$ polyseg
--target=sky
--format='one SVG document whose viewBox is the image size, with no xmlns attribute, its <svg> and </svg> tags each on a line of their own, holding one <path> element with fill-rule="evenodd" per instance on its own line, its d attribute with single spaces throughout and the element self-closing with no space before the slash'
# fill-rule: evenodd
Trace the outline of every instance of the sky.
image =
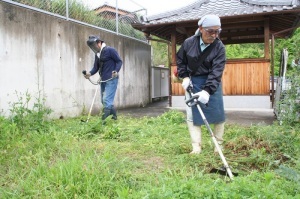
<svg viewBox="0 0 300 199">
<path fill-rule="evenodd" d="M 146 9 L 147 11 L 147 16 L 155 15 L 169 11 L 178 9 L 186 6 L 196 1 L 197 0 L 82 0 L 83 2 L 92 8 L 95 8 L 100 6 L 107 2 L 107 4 L 116 7 L 117 3 L 119 8 L 127 10 L 131 12 L 133 12 L 142 9 Z"/>
</svg>

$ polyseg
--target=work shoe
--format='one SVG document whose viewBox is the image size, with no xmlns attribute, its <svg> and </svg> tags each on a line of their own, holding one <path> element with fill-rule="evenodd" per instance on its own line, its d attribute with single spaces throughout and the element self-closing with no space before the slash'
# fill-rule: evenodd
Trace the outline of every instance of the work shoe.
<svg viewBox="0 0 300 199">
<path fill-rule="evenodd" d="M 103 109 L 102 118 L 103 122 L 111 113 L 111 109 L 105 108 Z"/>
<path fill-rule="evenodd" d="M 110 112 L 111 116 L 112 114 L 112 119 L 117 120 L 117 118 L 116 109 L 113 107 Z"/>
</svg>

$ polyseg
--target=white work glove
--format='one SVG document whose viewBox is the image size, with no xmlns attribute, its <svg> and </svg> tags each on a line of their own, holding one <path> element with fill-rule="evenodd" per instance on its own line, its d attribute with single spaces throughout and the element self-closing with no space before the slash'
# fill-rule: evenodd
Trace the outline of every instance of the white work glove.
<svg viewBox="0 0 300 199">
<path fill-rule="evenodd" d="M 87 79 L 89 79 L 91 75 L 91 73 L 89 72 L 85 72 L 87 73 L 83 76 Z"/>
<path fill-rule="evenodd" d="M 190 82 L 190 78 L 189 77 L 185 77 L 183 80 L 182 85 L 183 89 L 186 90 L 187 90 L 187 89 L 189 86 Z"/>
<path fill-rule="evenodd" d="M 118 77 L 118 72 L 114 71 L 112 71 L 112 78 L 114 78 Z"/>
<path fill-rule="evenodd" d="M 207 91 L 203 90 L 199 92 L 194 94 L 195 95 L 199 96 L 197 100 L 202 103 L 205 104 L 207 104 L 209 100 L 210 95 L 209 94 Z"/>
</svg>

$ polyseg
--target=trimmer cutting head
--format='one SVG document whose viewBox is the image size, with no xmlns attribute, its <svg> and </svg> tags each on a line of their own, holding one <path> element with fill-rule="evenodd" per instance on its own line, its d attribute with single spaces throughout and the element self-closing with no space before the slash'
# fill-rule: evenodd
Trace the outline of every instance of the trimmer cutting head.
<svg viewBox="0 0 300 199">
<path fill-rule="evenodd" d="M 186 100 L 186 103 L 188 107 L 196 106 L 209 132 L 212 138 L 214 144 L 222 161 L 223 161 L 224 166 L 219 169 L 213 169 L 209 172 L 212 173 L 218 173 L 222 175 L 228 175 L 231 180 L 233 180 L 234 175 L 231 170 L 218 143 L 216 138 L 208 122 L 207 121 L 205 116 L 201 108 L 200 103 L 198 100 L 199 96 L 195 95 L 192 95 L 192 85 L 190 85 L 187 90 L 189 92 L 190 98 L 191 99 Z M 237 175 L 236 172 L 235 175 Z"/>
<path fill-rule="evenodd" d="M 216 173 L 221 175 L 228 176 L 227 170 L 226 170 L 225 166 L 223 166 L 217 169 L 218 168 L 212 168 L 210 171 L 210 173 Z M 235 176 L 238 176 L 238 173 L 233 172 L 231 173 Z"/>
</svg>

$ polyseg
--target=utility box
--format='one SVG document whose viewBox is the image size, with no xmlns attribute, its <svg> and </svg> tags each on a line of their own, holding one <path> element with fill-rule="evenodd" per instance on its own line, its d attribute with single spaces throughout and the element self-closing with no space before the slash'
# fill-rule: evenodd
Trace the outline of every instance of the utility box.
<svg viewBox="0 0 300 199">
<path fill-rule="evenodd" d="M 152 74 L 152 98 L 157 98 L 169 96 L 169 68 L 163 67 L 152 67 L 151 76 Z"/>
</svg>

